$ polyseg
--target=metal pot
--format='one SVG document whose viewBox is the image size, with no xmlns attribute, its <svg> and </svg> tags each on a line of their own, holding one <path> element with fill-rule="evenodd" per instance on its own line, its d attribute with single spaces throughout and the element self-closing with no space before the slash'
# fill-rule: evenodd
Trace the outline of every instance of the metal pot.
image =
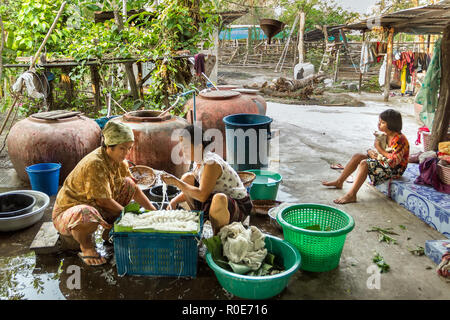
<svg viewBox="0 0 450 320">
<path fill-rule="evenodd" d="M 35 197 L 36 203 L 33 208 L 31 212 L 18 216 L 10 217 L 0 217 L 0 232 L 7 232 L 19 230 L 30 226 L 38 222 L 43 217 L 45 210 L 48 206 L 50 202 L 49 196 L 42 192 L 31 190 L 17 190 L 19 191 L 14 191 L 3 193 L 0 195 L 17 194 L 26 194 Z"/>
</svg>

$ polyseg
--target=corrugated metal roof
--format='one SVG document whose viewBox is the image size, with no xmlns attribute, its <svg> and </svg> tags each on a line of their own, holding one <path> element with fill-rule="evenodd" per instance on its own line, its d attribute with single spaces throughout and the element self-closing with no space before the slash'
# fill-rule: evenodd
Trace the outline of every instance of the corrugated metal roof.
<svg viewBox="0 0 450 320">
<path fill-rule="evenodd" d="M 366 19 L 359 22 L 342 26 L 346 29 L 359 30 L 370 30 L 376 27 L 381 26 L 387 28 L 394 28 L 396 32 L 401 32 L 415 34 L 434 34 L 441 33 L 448 22 L 450 22 L 450 0 L 446 0 L 438 3 L 399 11 L 392 13 Z"/>
</svg>

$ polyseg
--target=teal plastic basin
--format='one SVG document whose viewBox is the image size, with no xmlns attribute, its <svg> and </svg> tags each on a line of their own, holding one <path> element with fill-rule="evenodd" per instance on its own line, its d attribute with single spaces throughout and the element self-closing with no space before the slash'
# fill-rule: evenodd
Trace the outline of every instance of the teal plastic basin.
<svg viewBox="0 0 450 320">
<path fill-rule="evenodd" d="M 224 289 L 238 297 L 246 299 L 267 299 L 275 296 L 282 292 L 287 285 L 292 275 L 299 269 L 301 262 L 301 257 L 297 249 L 293 245 L 282 239 L 268 235 L 265 235 L 265 244 L 268 251 L 276 256 L 276 261 L 284 266 L 285 271 L 275 275 L 267 276 L 249 276 L 237 274 L 224 269 L 218 266 L 213 260 L 209 251 L 206 255 L 206 259 L 208 264 L 214 272 L 219 282 Z"/>
<path fill-rule="evenodd" d="M 263 170 L 246 170 L 246 171 L 255 173 L 256 177 L 250 190 L 250 196 L 251 200 L 276 200 L 279 186 L 282 180 L 282 176 L 279 174 L 271 171 Z"/>
</svg>

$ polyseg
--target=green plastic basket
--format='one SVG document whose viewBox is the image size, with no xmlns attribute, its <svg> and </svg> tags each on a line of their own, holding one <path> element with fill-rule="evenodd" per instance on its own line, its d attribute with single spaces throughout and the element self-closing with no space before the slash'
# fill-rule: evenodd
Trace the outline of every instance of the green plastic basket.
<svg viewBox="0 0 450 320">
<path fill-rule="evenodd" d="M 298 204 L 286 208 L 280 211 L 277 216 L 277 220 L 282 227 L 285 240 L 296 246 L 302 257 L 302 270 L 316 272 L 325 272 L 335 269 L 339 264 L 340 258 L 345 242 L 346 236 L 354 227 L 354 221 L 352 217 L 346 213 L 335 208 L 323 205 L 315 204 Z M 321 231 L 305 229 L 312 226 L 320 227 Z"/>
</svg>

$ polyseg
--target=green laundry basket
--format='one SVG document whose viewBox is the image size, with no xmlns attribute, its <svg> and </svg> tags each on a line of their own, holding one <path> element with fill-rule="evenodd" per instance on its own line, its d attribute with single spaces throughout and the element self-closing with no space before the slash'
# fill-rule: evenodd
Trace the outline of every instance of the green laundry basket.
<svg viewBox="0 0 450 320">
<path fill-rule="evenodd" d="M 323 205 L 315 204 L 298 204 L 286 208 L 280 211 L 277 216 L 277 220 L 282 227 L 285 240 L 296 246 L 302 257 L 302 270 L 316 272 L 325 272 L 335 269 L 339 264 L 340 258 L 347 234 L 354 229 L 354 221 L 352 217 L 346 213 L 335 208 Z"/>
</svg>

